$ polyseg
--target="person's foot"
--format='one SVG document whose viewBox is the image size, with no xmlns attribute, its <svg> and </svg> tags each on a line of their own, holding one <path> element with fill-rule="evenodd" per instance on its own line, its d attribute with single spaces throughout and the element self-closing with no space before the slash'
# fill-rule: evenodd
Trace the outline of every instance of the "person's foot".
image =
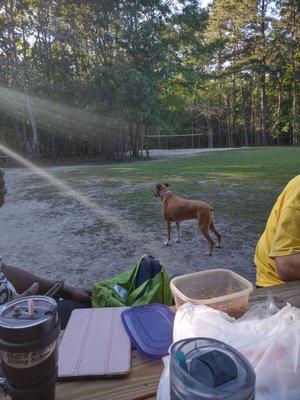
<svg viewBox="0 0 300 400">
<path fill-rule="evenodd" d="M 34 283 L 33 283 L 31 287 L 22 293 L 21 296 L 30 296 L 34 295 L 38 292 L 39 288 L 39 284 L 36 282 Z"/>
<path fill-rule="evenodd" d="M 65 286 L 61 297 L 64 299 L 76 301 L 80 303 L 84 303 L 89 304 L 91 303 L 91 299 L 92 293 L 91 289 L 89 289 L 82 287 L 77 287 Z"/>
<path fill-rule="evenodd" d="M 36 282 L 35 282 L 26 290 L 22 293 L 20 294 L 16 293 L 13 297 L 14 298 L 18 298 L 27 296 L 31 296 L 36 295 L 39 289 L 39 284 Z"/>
</svg>

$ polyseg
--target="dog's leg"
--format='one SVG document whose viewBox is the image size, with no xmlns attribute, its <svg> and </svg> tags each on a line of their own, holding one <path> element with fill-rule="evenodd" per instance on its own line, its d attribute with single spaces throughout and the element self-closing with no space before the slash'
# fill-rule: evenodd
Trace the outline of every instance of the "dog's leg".
<svg viewBox="0 0 300 400">
<path fill-rule="evenodd" d="M 210 221 L 202 221 L 198 220 L 199 228 L 204 237 L 206 238 L 209 244 L 209 250 L 203 254 L 210 256 L 212 255 L 213 249 L 215 243 L 211 237 L 210 237 L 209 233 Z"/>
<path fill-rule="evenodd" d="M 176 242 L 179 243 L 180 243 L 180 226 L 179 222 L 176 222 L 177 234 Z"/>
<path fill-rule="evenodd" d="M 207 240 L 209 244 L 209 249 L 208 251 L 204 253 L 207 256 L 211 256 L 213 251 L 213 248 L 215 243 L 209 235 L 207 230 L 201 229 L 201 231 L 203 235 Z"/>
<path fill-rule="evenodd" d="M 217 238 L 218 242 L 217 247 L 219 248 L 223 247 L 221 245 L 221 234 L 215 229 L 214 224 L 215 223 L 211 222 L 210 229 L 214 234 Z"/>
<path fill-rule="evenodd" d="M 164 241 L 164 245 L 167 246 L 169 245 L 171 230 L 171 221 L 166 221 L 167 238 L 167 240 L 165 243 Z"/>
</svg>

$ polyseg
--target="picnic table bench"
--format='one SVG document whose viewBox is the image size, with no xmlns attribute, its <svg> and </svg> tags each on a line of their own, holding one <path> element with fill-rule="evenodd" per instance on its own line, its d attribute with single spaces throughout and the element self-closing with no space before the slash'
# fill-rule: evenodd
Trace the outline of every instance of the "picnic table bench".
<svg viewBox="0 0 300 400">
<path fill-rule="evenodd" d="M 126 378 L 117 378 L 90 380 L 81 380 L 65 382 L 58 382 L 56 386 L 56 400 L 147 400 L 155 400 L 159 380 L 163 370 L 163 363 L 161 360 L 155 361 L 148 360 L 139 355 L 136 350 L 132 350 L 131 369 L 130 375 Z M 270 292 L 271 292 L 276 303 L 279 307 L 283 307 L 287 302 L 295 306 L 300 308 L 300 280 L 291 282 L 266 288 L 255 289 L 250 296 L 250 306 L 267 300 Z"/>
</svg>

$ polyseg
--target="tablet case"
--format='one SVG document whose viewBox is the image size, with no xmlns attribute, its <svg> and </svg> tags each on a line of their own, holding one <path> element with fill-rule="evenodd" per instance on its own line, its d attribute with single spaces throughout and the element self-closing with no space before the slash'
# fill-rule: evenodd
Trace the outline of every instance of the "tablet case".
<svg viewBox="0 0 300 400">
<path fill-rule="evenodd" d="M 78 309 L 73 311 L 67 326 L 59 348 L 58 377 L 63 378 L 96 377 L 125 376 L 130 372 L 131 350 L 131 346 L 130 339 L 123 326 L 121 319 L 121 314 L 127 307 L 112 308 Z"/>
</svg>

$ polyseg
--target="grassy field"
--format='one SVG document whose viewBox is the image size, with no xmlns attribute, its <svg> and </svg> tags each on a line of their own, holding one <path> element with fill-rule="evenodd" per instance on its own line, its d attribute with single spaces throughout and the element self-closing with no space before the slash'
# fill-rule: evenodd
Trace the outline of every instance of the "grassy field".
<svg viewBox="0 0 300 400">
<path fill-rule="evenodd" d="M 128 236 L 122 232 L 114 222 L 100 215 L 95 217 L 89 210 L 77 204 L 76 200 L 70 198 L 62 191 L 28 173 L 25 178 L 20 179 L 20 172 L 16 171 L 17 186 L 12 196 L 16 202 L 21 200 L 24 207 L 30 210 L 37 204 L 41 204 L 41 210 L 32 215 L 23 215 L 24 224 L 17 223 L 15 233 L 11 227 L 11 223 L 14 219 L 14 208 L 12 207 L 10 216 L 7 208 L 7 230 L 10 229 L 12 238 L 7 245 L 12 247 L 11 252 L 18 246 L 14 242 L 22 230 L 26 232 L 28 220 L 35 221 L 31 227 L 31 232 L 38 232 L 44 224 L 45 228 L 41 242 L 53 243 L 53 251 L 59 246 L 62 252 L 54 255 L 64 272 L 68 266 L 66 259 L 75 260 L 84 265 L 85 275 L 76 275 L 77 267 L 71 268 L 72 283 L 93 281 L 96 273 L 105 278 L 126 269 L 135 262 L 140 255 L 146 252 L 158 257 L 169 267 L 171 275 L 218 267 L 229 267 L 254 282 L 253 254 L 257 240 L 264 228 L 266 220 L 274 202 L 286 183 L 294 176 L 300 173 L 300 148 L 257 148 L 207 153 L 185 158 L 133 162 L 98 165 L 48 168 L 53 175 L 101 206 L 118 220 L 128 231 Z M 165 237 L 161 213 L 160 201 L 154 197 L 154 186 L 159 181 L 168 182 L 175 193 L 184 197 L 206 200 L 214 206 L 216 226 L 223 233 L 224 249 L 216 250 L 213 257 L 209 258 L 202 256 L 207 247 L 205 241 L 198 236 L 196 223 L 192 221 L 183 224 L 183 242 L 166 248 L 162 244 Z M 41 271 L 48 271 L 48 265 L 53 264 L 53 252 L 49 260 L 46 256 L 38 262 L 44 267 Z M 31 245 L 28 241 L 27 259 L 32 257 L 32 263 L 36 261 L 36 256 L 31 254 Z M 55 227 L 55 238 L 46 232 L 51 226 Z M 100 258 L 105 268 L 98 265 Z M 130 238 L 130 231 L 135 233 Z"/>
<path fill-rule="evenodd" d="M 122 210 L 125 206 L 134 221 L 143 224 L 148 224 L 150 219 L 157 215 L 157 207 L 153 207 L 153 196 L 148 184 L 161 181 L 168 182 L 171 186 L 171 190 L 185 197 L 204 199 L 214 205 L 216 213 L 235 223 L 242 223 L 255 232 L 260 232 L 268 214 L 277 196 L 288 181 L 294 176 L 300 173 L 300 148 L 261 148 L 220 153 L 212 153 L 186 158 L 153 162 L 138 162 L 93 166 L 79 170 L 67 172 L 62 174 L 58 173 L 58 177 L 67 181 L 71 185 L 84 192 L 86 184 L 101 179 L 101 185 L 97 194 L 93 198 Z M 106 195 L 114 192 L 113 198 Z"/>
</svg>

